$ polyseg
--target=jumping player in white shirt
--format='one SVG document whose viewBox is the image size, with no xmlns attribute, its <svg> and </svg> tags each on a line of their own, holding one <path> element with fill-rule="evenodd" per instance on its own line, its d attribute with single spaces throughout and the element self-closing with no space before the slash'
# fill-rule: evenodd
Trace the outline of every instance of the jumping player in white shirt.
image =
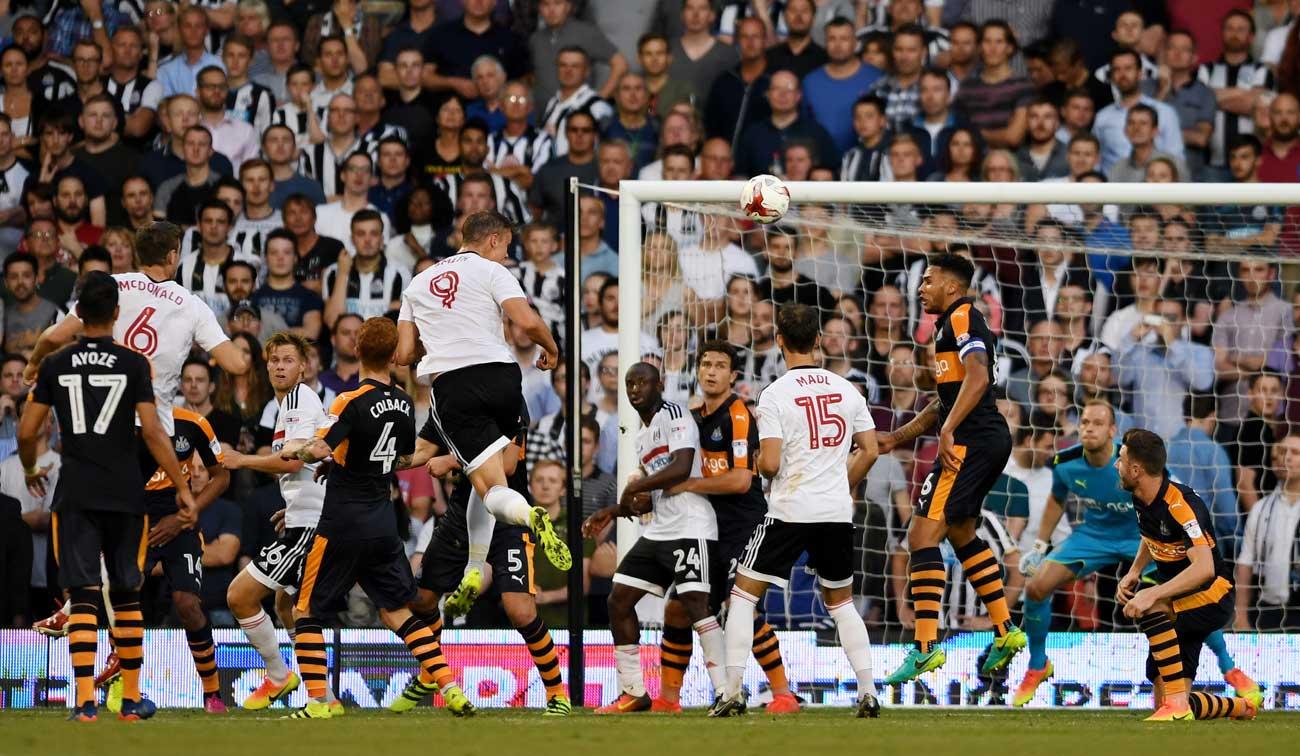
<svg viewBox="0 0 1300 756">
<path fill-rule="evenodd" d="M 279 407 L 269 455 L 245 455 L 231 450 L 225 454 L 225 466 L 232 469 L 244 468 L 278 476 L 281 493 L 287 507 L 278 514 L 283 532 L 237 575 L 228 588 L 227 603 L 252 645 L 266 663 L 265 681 L 241 704 L 245 709 L 258 710 L 267 708 L 299 687 L 301 681 L 281 656 L 273 622 L 262 608 L 262 601 L 275 594 L 276 610 L 284 627 L 294 628 L 293 603 L 324 502 L 325 486 L 315 481 L 316 465 L 280 457 L 286 444 L 311 442 L 319 428 L 328 425 L 327 414 L 316 392 L 301 382 L 307 366 L 310 343 L 300 335 L 282 331 L 271 336 L 263 347 L 268 373 Z M 331 696 L 331 707 L 342 708 Z"/>
<path fill-rule="evenodd" d="M 596 710 L 596 714 L 623 714 L 651 710 L 652 702 L 646 691 L 640 663 L 639 627 L 635 606 L 647 594 L 663 597 L 671 587 L 699 636 L 707 668 L 716 693 L 720 695 L 725 680 L 723 667 L 724 643 L 717 617 L 710 612 L 710 548 L 715 547 L 718 533 L 715 513 L 709 498 L 693 492 L 678 492 L 673 489 L 688 479 L 703 477 L 698 427 L 687 408 L 663 400 L 663 382 L 658 369 L 647 363 L 636 363 L 626 373 L 626 391 L 643 424 L 637 435 L 637 454 L 646 476 L 628 482 L 618 504 L 603 508 L 584 522 L 584 534 L 593 538 L 616 516 L 631 516 L 644 513 L 647 498 L 654 517 L 641 536 L 619 562 L 608 601 L 611 631 L 614 641 L 620 694 L 613 702 Z M 752 640 L 752 616 L 745 637 Z"/>
<path fill-rule="evenodd" d="M 874 717 L 879 715 L 879 704 L 875 696 L 869 640 L 865 625 L 852 602 L 853 562 L 853 492 L 877 458 L 876 430 L 864 398 L 852 383 L 820 367 L 814 353 L 818 346 L 820 322 L 816 308 L 788 303 L 777 312 L 777 340 L 789 371 L 766 388 L 759 397 L 758 414 L 760 445 L 758 472 L 772 481 L 767 516 L 755 529 L 736 575 L 726 621 L 726 690 L 710 712 L 711 717 L 735 716 L 745 712 L 744 670 L 750 656 L 755 608 L 770 584 L 785 588 L 790 571 L 802 553 L 808 553 L 808 566 L 816 571 L 826 605 L 858 682 L 857 717 Z"/>
<path fill-rule="evenodd" d="M 471 214 L 462 225 L 463 248 L 417 275 L 402 295 L 396 358 L 399 364 L 410 365 L 418 360 L 417 377 L 431 381 L 430 417 L 474 486 L 467 509 L 469 536 L 469 559 L 461 585 L 447 598 L 444 608 L 449 616 L 464 614 L 482 589 L 484 567 L 496 518 L 533 529 L 549 560 L 560 570 L 569 570 L 573 561 L 566 544 L 556 533 L 544 508 L 530 506 L 526 498 L 508 486 L 503 456 L 513 434 L 522 402 L 521 372 L 504 335 L 503 313 L 543 349 L 536 367 L 550 371 L 558 362 L 558 350 L 548 326 L 530 305 L 516 278 L 502 265 L 512 240 L 511 221 L 493 210 Z"/>
</svg>

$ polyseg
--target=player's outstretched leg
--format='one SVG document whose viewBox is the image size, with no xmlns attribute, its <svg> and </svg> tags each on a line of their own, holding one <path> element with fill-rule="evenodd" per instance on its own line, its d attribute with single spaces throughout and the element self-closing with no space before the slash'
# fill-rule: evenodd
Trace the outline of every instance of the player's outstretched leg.
<svg viewBox="0 0 1300 756">
<path fill-rule="evenodd" d="M 1263 702 L 1263 695 L 1258 684 L 1236 665 L 1235 661 L 1227 647 L 1222 630 L 1216 630 L 1207 637 L 1205 643 L 1215 654 L 1219 669 L 1225 681 L 1233 687 L 1236 696 L 1250 700 L 1257 709 L 1261 707 Z"/>
<path fill-rule="evenodd" d="M 955 554 L 961 562 L 964 574 L 986 608 L 994 627 L 996 638 L 981 671 L 988 673 L 1005 667 L 1013 657 L 1027 646 L 1028 640 L 1024 632 L 1013 625 L 1005 596 L 1001 565 L 983 540 L 975 537 L 963 545 L 955 547 Z"/>
<path fill-rule="evenodd" d="M 937 547 L 921 547 L 913 546 L 911 550 L 909 591 L 915 613 L 914 644 L 898 669 L 886 678 L 886 684 L 899 684 L 915 679 L 925 673 L 940 668 L 946 660 L 944 652 L 936 646 L 941 605 L 946 583 L 946 573 L 941 550 Z"/>
<path fill-rule="evenodd" d="M 1253 701 L 1244 697 L 1228 697 L 1199 692 L 1192 692 L 1189 696 L 1189 706 L 1194 717 L 1198 720 L 1225 718 L 1249 720 L 1253 720 L 1258 712 L 1259 705 Z"/>
<path fill-rule="evenodd" d="M 75 706 L 69 718 L 74 721 L 89 722 L 97 720 L 97 701 L 94 684 L 94 667 L 97 650 L 97 619 L 101 592 L 96 588 L 74 588 L 69 592 L 71 597 L 66 630 L 69 640 L 68 647 L 75 679 Z"/>
<path fill-rule="evenodd" d="M 690 621 L 680 601 L 675 596 L 666 602 L 664 612 L 664 624 L 660 647 L 660 696 L 653 701 L 651 711 L 659 713 L 681 713 L 680 692 L 693 651 L 693 639 Z"/>
<path fill-rule="evenodd" d="M 129 720 L 148 719 L 157 710 L 153 703 L 143 699 L 140 689 L 140 672 L 143 660 L 143 646 L 144 626 L 138 590 L 127 590 L 113 589 L 110 594 L 115 613 L 115 624 L 111 629 L 121 666 L 122 701 L 118 719 Z"/>
<path fill-rule="evenodd" d="M 1159 678 L 1163 694 L 1159 708 L 1145 721 L 1191 721 L 1193 717 L 1188 698 L 1188 681 L 1184 675 L 1181 651 L 1175 626 L 1163 611 L 1155 611 L 1142 616 L 1138 624 L 1149 641 L 1150 652 L 1148 675 L 1152 680 Z"/>
</svg>

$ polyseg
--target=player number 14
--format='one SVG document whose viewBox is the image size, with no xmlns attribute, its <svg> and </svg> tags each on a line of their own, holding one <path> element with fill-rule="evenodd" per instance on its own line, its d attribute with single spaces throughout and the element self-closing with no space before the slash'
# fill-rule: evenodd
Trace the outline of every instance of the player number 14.
<svg viewBox="0 0 1300 756">
<path fill-rule="evenodd" d="M 846 436 L 847 426 L 843 417 L 831 410 L 831 406 L 842 401 L 842 394 L 821 394 L 823 395 L 795 397 L 794 402 L 804 410 L 809 430 L 809 449 L 840 446 Z M 829 425 L 829 433 L 825 432 Z"/>
</svg>

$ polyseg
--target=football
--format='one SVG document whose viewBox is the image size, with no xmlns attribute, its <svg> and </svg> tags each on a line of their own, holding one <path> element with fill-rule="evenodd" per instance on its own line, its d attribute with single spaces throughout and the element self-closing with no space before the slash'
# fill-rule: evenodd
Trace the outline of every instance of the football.
<svg viewBox="0 0 1300 756">
<path fill-rule="evenodd" d="M 779 221 L 789 209 L 790 197 L 789 191 L 782 179 L 769 174 L 761 174 L 748 180 L 743 188 L 740 203 L 741 211 L 754 221 L 763 224 L 769 224 Z"/>
</svg>

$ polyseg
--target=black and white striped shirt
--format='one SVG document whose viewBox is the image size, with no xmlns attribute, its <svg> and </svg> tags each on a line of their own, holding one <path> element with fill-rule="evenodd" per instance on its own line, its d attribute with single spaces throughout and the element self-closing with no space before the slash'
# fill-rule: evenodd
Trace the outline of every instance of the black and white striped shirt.
<svg viewBox="0 0 1300 756">
<path fill-rule="evenodd" d="M 610 103 L 600 97 L 596 90 L 584 83 L 569 96 L 561 99 L 561 93 L 557 92 L 546 105 L 541 121 L 542 127 L 554 132 L 554 152 L 557 157 L 567 154 L 568 144 L 565 129 L 568 117 L 575 112 L 586 111 L 595 119 L 597 129 L 614 115 L 614 111 Z"/>
<path fill-rule="evenodd" d="M 563 329 L 565 314 L 565 279 L 563 267 L 554 264 L 548 271 L 540 271 L 532 261 L 524 261 L 513 270 L 524 291 L 538 310 L 542 318 L 554 333 Z"/>
<path fill-rule="evenodd" d="M 125 82 L 118 82 L 110 76 L 105 79 L 104 85 L 108 94 L 118 100 L 124 113 L 129 116 L 143 108 L 157 111 L 162 99 L 163 91 L 160 83 L 142 74 L 138 74 Z"/>
<path fill-rule="evenodd" d="M 382 316 L 390 310 L 393 302 L 399 299 L 410 280 L 410 274 L 401 266 L 390 264 L 381 254 L 378 269 L 371 273 L 362 273 L 354 263 L 346 283 L 345 312 L 358 314 L 363 318 Z M 322 276 L 321 298 L 328 300 L 336 284 L 338 267 L 336 262 L 327 268 Z"/>
<path fill-rule="evenodd" d="M 875 147 L 867 147 L 859 143 L 847 151 L 842 158 L 840 172 L 840 181 L 880 181 L 887 162 L 888 140 L 883 140 Z"/>
<path fill-rule="evenodd" d="M 1300 501 L 1289 496 L 1280 484 L 1276 489 L 1261 500 L 1252 508 L 1247 516 L 1242 543 L 1237 562 L 1251 567 L 1252 573 L 1259 578 L 1260 590 L 1255 602 L 1276 606 L 1287 606 L 1293 591 L 1300 591 Z"/>
<path fill-rule="evenodd" d="M 30 174 L 21 161 L 16 160 L 9 168 L 0 170 L 0 211 L 10 210 L 21 205 L 22 194 L 23 188 Z"/>
<path fill-rule="evenodd" d="M 1264 65 L 1249 58 L 1244 62 L 1236 65 L 1228 64 L 1221 58 L 1216 62 L 1203 64 L 1199 67 L 1198 78 L 1203 84 L 1215 90 L 1227 88 L 1261 88 L 1272 89 L 1274 82 L 1272 72 Z M 1239 134 L 1253 134 L 1255 127 L 1253 119 L 1250 115 L 1237 115 L 1220 108 L 1216 112 L 1210 144 L 1210 164 L 1219 167 L 1226 166 L 1226 148 Z"/>
<path fill-rule="evenodd" d="M 241 228 L 238 219 L 227 237 L 227 242 L 236 252 L 236 258 L 251 263 L 257 271 L 257 284 L 260 285 L 264 280 L 266 273 L 262 263 L 263 259 L 261 255 L 266 236 L 274 229 L 283 224 L 278 224 L 270 229 L 263 231 L 250 226 Z M 183 234 L 180 246 L 180 254 L 183 260 L 189 254 L 199 254 L 202 249 L 202 240 L 197 226 L 189 226 Z M 277 211 L 274 217 L 278 219 L 281 213 Z"/>
<path fill-rule="evenodd" d="M 328 139 L 320 144 L 312 145 L 302 150 L 300 158 L 300 173 L 317 181 L 321 186 L 326 196 L 330 197 L 341 194 L 343 189 L 342 185 L 341 170 L 343 162 L 351 155 L 363 146 L 359 138 L 340 154 L 335 154 Z"/>
<path fill-rule="evenodd" d="M 528 167 L 535 174 L 539 173 L 544 165 L 553 157 L 553 142 L 549 134 L 530 126 L 521 136 L 511 138 L 501 130 L 489 136 L 488 143 L 488 162 L 497 166 L 501 165 L 507 158 L 512 156 L 521 164 Z"/>
<path fill-rule="evenodd" d="M 527 208 L 527 193 L 512 182 L 497 174 L 488 174 L 493 184 L 497 209 L 509 218 L 513 224 L 521 225 L 531 221 L 531 215 Z M 445 191 L 454 207 L 456 206 L 460 186 L 466 174 L 454 172 L 440 177 L 434 182 Z"/>
<path fill-rule="evenodd" d="M 297 145 L 301 151 L 311 147 L 309 124 L 309 114 L 292 103 L 287 103 L 276 108 L 272 113 L 271 124 L 276 125 L 285 125 L 294 132 Z M 318 122 L 322 122 L 323 115 L 317 113 Z"/>
<path fill-rule="evenodd" d="M 270 89 L 254 82 L 250 81 L 228 93 L 226 106 L 229 114 L 252 125 L 260 137 L 261 133 L 272 123 L 271 119 L 275 108 L 274 96 Z"/>
<path fill-rule="evenodd" d="M 219 321 L 224 320 L 231 304 L 224 290 L 224 282 L 222 270 L 225 263 L 234 260 L 244 261 L 254 266 L 255 270 L 260 270 L 260 260 L 244 253 L 232 245 L 232 249 L 226 260 L 218 264 L 209 264 L 203 257 L 201 250 L 184 254 L 177 270 L 176 281 L 189 290 L 212 309 Z"/>
<path fill-rule="evenodd" d="M 379 146 L 382 141 L 390 137 L 397 137 L 408 145 L 408 152 L 411 148 L 406 130 L 403 126 L 386 123 L 381 121 L 360 137 L 360 146 L 371 156 L 373 171 L 377 177 L 379 173 Z"/>
</svg>

